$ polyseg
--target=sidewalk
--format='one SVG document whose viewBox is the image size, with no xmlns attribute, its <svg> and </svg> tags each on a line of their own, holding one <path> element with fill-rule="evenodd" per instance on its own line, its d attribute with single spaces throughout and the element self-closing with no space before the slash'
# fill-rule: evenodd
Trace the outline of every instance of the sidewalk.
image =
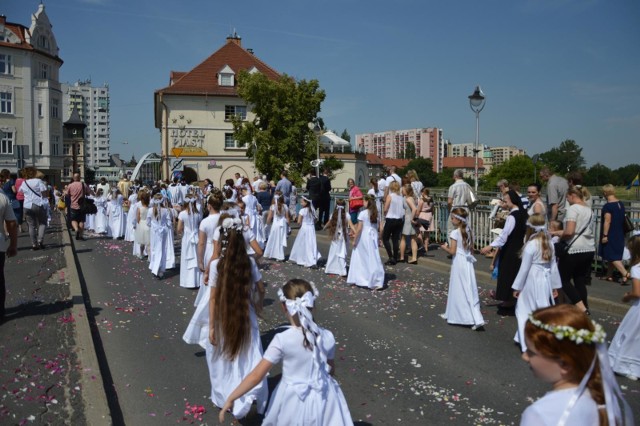
<svg viewBox="0 0 640 426">
<path fill-rule="evenodd" d="M 6 261 L 5 272 L 7 287 L 7 315 L 5 321 L 0 327 L 0 423 L 20 425 L 27 424 L 109 424 L 108 411 L 100 374 L 95 354 L 68 233 L 58 214 L 54 212 L 54 219 L 45 236 L 45 250 L 32 251 L 28 233 L 20 233 L 18 240 L 18 255 Z"/>
</svg>

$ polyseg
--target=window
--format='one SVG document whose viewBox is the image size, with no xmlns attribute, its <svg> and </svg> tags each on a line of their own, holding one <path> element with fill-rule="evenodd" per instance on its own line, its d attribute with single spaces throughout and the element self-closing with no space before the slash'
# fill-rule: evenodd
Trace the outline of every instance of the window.
<svg viewBox="0 0 640 426">
<path fill-rule="evenodd" d="M 218 84 L 221 86 L 234 87 L 234 78 L 235 72 L 227 65 L 225 65 L 222 70 L 218 71 Z"/>
<path fill-rule="evenodd" d="M 45 79 L 45 80 L 49 78 L 49 65 L 44 63 L 41 63 L 40 72 L 40 79 Z"/>
<path fill-rule="evenodd" d="M 239 116 L 240 119 L 245 120 L 246 120 L 247 116 L 247 110 L 246 106 L 234 105 L 226 105 L 225 108 L 225 121 L 229 121 L 234 116 Z"/>
<path fill-rule="evenodd" d="M 41 34 L 38 38 L 38 47 L 48 50 L 49 48 L 49 40 L 46 36 L 42 35 Z"/>
<path fill-rule="evenodd" d="M 1 54 L 0 55 L 0 74 L 4 74 L 11 75 L 12 73 L 12 68 L 11 55 Z"/>
<path fill-rule="evenodd" d="M 51 118 L 59 118 L 59 100 L 57 99 L 52 99 L 51 110 Z"/>
<path fill-rule="evenodd" d="M 13 154 L 14 152 L 13 146 L 14 148 L 13 132 L 3 131 L 0 141 L 0 154 Z"/>
<path fill-rule="evenodd" d="M 13 114 L 13 110 L 12 93 L 6 92 L 1 92 L 0 95 L 0 113 L 7 114 Z"/>
<path fill-rule="evenodd" d="M 245 147 L 240 147 L 238 143 L 239 142 L 235 140 L 233 136 L 233 133 L 225 133 L 225 149 L 242 149 Z"/>
<path fill-rule="evenodd" d="M 43 107 L 42 103 L 38 103 L 38 115 L 39 117 L 43 117 Z"/>
<path fill-rule="evenodd" d="M 42 155 L 43 153 L 43 142 L 39 142 L 38 147 L 39 147 L 38 150 L 39 155 Z"/>
<path fill-rule="evenodd" d="M 65 157 L 66 156 L 71 156 L 71 144 L 65 144 L 63 148 Z"/>
</svg>

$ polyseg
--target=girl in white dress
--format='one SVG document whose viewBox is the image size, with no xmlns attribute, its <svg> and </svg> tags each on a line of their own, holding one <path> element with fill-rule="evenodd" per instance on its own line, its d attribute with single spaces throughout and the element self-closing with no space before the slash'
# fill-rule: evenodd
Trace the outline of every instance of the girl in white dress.
<svg viewBox="0 0 640 426">
<path fill-rule="evenodd" d="M 259 237 L 263 235 L 261 216 L 261 207 L 255 195 L 252 193 L 250 185 L 244 186 L 242 191 L 243 195 L 242 200 L 245 206 L 244 211 L 249 220 L 249 226 L 259 243 L 264 243 L 264 239 Z"/>
<path fill-rule="evenodd" d="M 474 266 L 476 259 L 472 256 L 473 246 L 473 237 L 467 221 L 468 213 L 465 208 L 454 208 L 451 212 L 450 217 L 454 228 L 449 237 L 451 244 L 445 243 L 440 247 L 453 257 L 448 292 L 446 311 L 440 316 L 450 324 L 465 325 L 471 325 L 473 330 L 481 330 L 485 323 L 480 308 L 480 304 Z"/>
<path fill-rule="evenodd" d="M 213 189 L 207 198 L 206 205 L 209 215 L 200 222 L 198 230 L 198 247 L 197 245 L 198 267 L 203 274 L 210 261 L 213 254 L 213 235 L 215 230 L 218 226 L 220 215 L 220 209 L 223 203 L 223 196 L 219 189 Z M 196 304 L 202 296 L 203 289 L 207 284 L 204 280 L 204 275 L 202 275 L 200 290 L 196 300 Z"/>
<path fill-rule="evenodd" d="M 174 242 L 174 226 L 177 219 L 178 212 L 173 206 L 169 199 L 165 197 L 162 204 L 164 208 L 166 208 L 169 213 L 169 218 L 170 224 L 167 228 L 167 236 L 165 240 L 166 247 L 165 264 L 165 269 L 171 269 L 175 268 L 176 264 L 176 260 Z"/>
<path fill-rule="evenodd" d="M 210 344 L 206 346 L 206 357 L 209 370 L 212 390 L 211 399 L 216 406 L 223 407 L 230 394 L 261 360 L 263 354 L 257 318 L 262 309 L 265 291 L 261 275 L 254 260 L 247 254 L 243 233 L 243 226 L 240 219 L 227 218 L 222 221 L 221 230 L 221 240 L 222 250 L 219 258 L 214 260 L 211 264 L 208 282 L 211 289 L 209 304 L 209 338 Z M 267 378 L 263 378 L 253 385 L 244 396 L 228 406 L 236 418 L 242 418 L 248 413 L 253 402 L 257 401 L 257 411 L 261 414 L 265 411 L 268 395 Z"/>
<path fill-rule="evenodd" d="M 609 348 L 609 357 L 613 370 L 617 373 L 633 380 L 637 380 L 640 375 L 640 232 L 635 231 L 627 244 L 631 257 L 630 263 L 631 267 L 630 274 L 631 275 L 632 287 L 631 291 L 624 294 L 623 302 L 632 302 L 632 305 L 620 325 L 613 339 Z"/>
<path fill-rule="evenodd" d="M 384 280 L 385 274 L 378 247 L 379 231 L 381 221 L 378 216 L 378 212 L 375 203 L 375 197 L 368 194 L 363 197 L 363 209 L 359 212 L 357 217 L 358 221 L 355 226 L 349 218 L 349 226 L 354 234 L 354 241 L 350 265 L 346 282 L 361 287 L 377 290 L 382 290 L 384 286 Z"/>
<path fill-rule="evenodd" d="M 126 226 L 125 215 L 124 216 L 123 203 L 124 199 L 119 190 L 114 188 L 111 193 L 107 205 L 108 225 L 109 233 L 113 240 L 124 238 Z"/>
<path fill-rule="evenodd" d="M 85 220 L 84 229 L 88 231 L 94 231 L 95 229 L 95 214 L 87 214 Z M 93 200 L 95 205 L 96 196 L 92 195 L 87 195 L 86 197 Z"/>
<path fill-rule="evenodd" d="M 184 199 L 181 211 L 178 216 L 177 232 L 182 234 L 181 245 L 180 268 L 180 286 L 186 288 L 199 288 L 202 278 L 198 263 L 197 251 L 199 226 L 201 218 L 195 205 L 196 198 L 191 195 L 187 195 Z"/>
<path fill-rule="evenodd" d="M 325 225 L 324 229 L 329 228 L 331 240 L 331 244 L 325 268 L 325 274 L 335 274 L 341 276 L 347 276 L 346 262 L 347 252 L 347 240 L 348 236 L 347 229 L 347 222 L 345 210 L 345 199 L 337 199 L 335 209 L 329 222 Z"/>
<path fill-rule="evenodd" d="M 139 204 L 136 210 L 136 226 L 134 240 L 134 247 L 133 254 L 141 259 L 142 259 L 144 255 L 148 255 L 149 251 L 150 235 L 150 229 L 147 223 L 147 217 L 149 209 L 150 199 L 150 194 L 146 191 L 140 191 L 139 196 Z"/>
<path fill-rule="evenodd" d="M 234 405 L 236 400 L 257 384 L 264 381 L 267 374 L 274 364 L 282 363 L 282 378 L 271 397 L 268 410 L 263 421 L 262 426 L 290 425 L 343 426 L 353 424 L 347 404 L 339 385 L 332 376 L 334 374 L 335 338 L 331 332 L 318 326 L 314 321 L 312 311 L 318 292 L 312 285 L 302 279 L 294 279 L 287 282 L 278 294 L 291 325 L 286 331 L 276 334 L 259 363 L 228 397 L 219 414 L 220 423 L 224 422 L 225 412 Z"/>
<path fill-rule="evenodd" d="M 515 342 L 520 344 L 522 352 L 527 351 L 524 337 L 524 329 L 530 313 L 538 309 L 554 305 L 554 300 L 558 295 L 557 289 L 561 288 L 562 284 L 559 273 L 550 234 L 546 230 L 546 220 L 545 216 L 537 214 L 529 217 L 527 224 L 527 231 L 525 243 L 521 254 L 522 262 L 517 276 L 512 286 L 514 296 L 517 300 L 515 312 L 518 328 L 514 338 Z"/>
<path fill-rule="evenodd" d="M 298 265 L 317 269 L 317 262 L 321 257 L 317 247 L 316 233 L 315 228 L 315 223 L 317 219 L 315 210 L 311 200 L 304 196 L 300 200 L 301 205 L 301 209 L 298 214 L 297 222 L 300 226 L 299 230 L 291 250 L 289 261 L 296 263 Z"/>
<path fill-rule="evenodd" d="M 167 208 L 163 207 L 164 201 L 164 196 L 159 193 L 154 195 L 151 201 L 151 207 L 148 211 L 146 221 L 150 229 L 150 241 L 149 268 L 154 276 L 158 278 L 162 278 L 166 269 L 167 247 L 167 240 L 169 235 L 169 231 L 172 226 L 171 212 Z"/>
<path fill-rule="evenodd" d="M 288 210 L 284 203 L 284 198 L 280 190 L 275 192 L 267 220 L 271 225 L 271 229 L 267 243 L 264 252 L 264 257 L 281 261 L 285 261 L 285 250 L 287 243 L 289 216 Z"/>
<path fill-rule="evenodd" d="M 125 236 L 124 240 L 132 243 L 135 239 L 135 228 L 137 217 L 137 193 L 134 191 L 128 198 L 128 203 L 129 207 L 128 211 L 126 215 L 126 225 Z"/>
<path fill-rule="evenodd" d="M 600 325 L 590 320 L 588 316 L 574 305 L 561 304 L 537 310 L 530 315 L 525 327 L 526 350 L 521 357 L 528 363 L 535 376 L 552 385 L 552 390 L 528 407 L 523 413 L 520 426 L 576 426 L 633 425 L 633 416 L 630 408 L 624 399 L 609 364 L 606 345 L 606 334 Z"/>
<path fill-rule="evenodd" d="M 107 201 L 102 189 L 98 189 L 97 191 L 95 200 L 94 200 L 97 210 L 94 221 L 94 231 L 98 234 L 107 234 L 108 230 L 107 205 Z"/>
</svg>

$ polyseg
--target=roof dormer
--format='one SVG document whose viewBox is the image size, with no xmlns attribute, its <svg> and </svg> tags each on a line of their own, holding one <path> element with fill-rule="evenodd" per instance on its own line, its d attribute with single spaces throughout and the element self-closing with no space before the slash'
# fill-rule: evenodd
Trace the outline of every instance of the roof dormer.
<svg viewBox="0 0 640 426">
<path fill-rule="evenodd" d="M 253 66 L 248 70 L 249 74 L 253 74 L 258 73 L 260 72 L 256 66 Z"/>
<path fill-rule="evenodd" d="M 226 87 L 233 87 L 235 83 L 234 79 L 235 73 L 227 64 L 218 72 L 218 85 Z"/>
</svg>

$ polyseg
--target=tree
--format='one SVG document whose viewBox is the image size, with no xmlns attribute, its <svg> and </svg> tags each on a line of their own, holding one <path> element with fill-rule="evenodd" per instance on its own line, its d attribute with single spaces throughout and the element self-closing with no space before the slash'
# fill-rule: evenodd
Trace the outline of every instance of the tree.
<svg viewBox="0 0 640 426">
<path fill-rule="evenodd" d="M 613 184 L 619 186 L 628 186 L 640 171 L 640 164 L 630 164 L 619 168 L 613 171 L 615 182 L 610 182 Z"/>
<path fill-rule="evenodd" d="M 490 191 L 495 189 L 499 180 L 504 179 L 508 180 L 510 184 L 518 184 L 522 188 L 526 187 L 529 183 L 534 182 L 534 166 L 532 161 L 528 156 L 520 155 L 512 158 L 500 165 L 493 167 L 489 173 L 484 176 L 482 186 L 484 190 Z"/>
<path fill-rule="evenodd" d="M 415 146 L 412 142 L 408 142 L 405 149 L 404 154 L 404 159 L 407 159 L 411 160 L 416 159 L 416 151 Z"/>
<path fill-rule="evenodd" d="M 605 184 L 613 183 L 613 175 L 611 170 L 606 166 L 599 163 L 596 163 L 585 172 L 584 177 L 584 184 L 587 186 L 601 186 Z"/>
<path fill-rule="evenodd" d="M 328 169 L 330 176 L 330 180 L 335 176 L 335 171 L 342 170 L 344 166 L 343 162 L 332 155 L 333 156 L 325 157 L 320 169 Z"/>
<path fill-rule="evenodd" d="M 344 129 L 340 137 L 345 140 L 349 142 L 351 141 L 351 137 L 347 130 L 348 129 Z"/>
<path fill-rule="evenodd" d="M 437 176 L 437 186 L 440 187 L 449 187 L 454 182 L 453 175 L 453 174 L 455 170 L 454 168 L 443 168 L 442 172 L 438 173 Z"/>
<path fill-rule="evenodd" d="M 291 181 L 299 181 L 311 160 L 315 159 L 318 140 L 308 125 L 318 114 L 322 102 L 325 98 L 325 92 L 319 88 L 318 80 L 298 81 L 285 74 L 275 81 L 260 73 L 252 74 L 244 70 L 239 73 L 238 82 L 238 95 L 250 105 L 256 116 L 253 120 L 244 121 L 238 116 L 233 117 L 234 137 L 241 146 L 246 145 L 248 158 L 255 159 L 257 169 L 270 176 L 278 176 L 282 170 L 288 169 Z M 319 119 L 320 126 L 324 129 L 324 123 Z"/>
<path fill-rule="evenodd" d="M 415 170 L 417 174 L 419 179 L 425 187 L 433 187 L 438 185 L 438 174 L 433 171 L 433 163 L 432 159 L 428 158 L 419 157 L 410 161 L 407 166 L 397 171 L 400 176 L 404 176 L 409 170 Z"/>
<path fill-rule="evenodd" d="M 560 175 L 566 174 L 570 171 L 583 169 L 585 165 L 585 161 L 582 155 L 582 149 L 573 139 L 567 139 L 560 143 L 559 147 L 550 150 L 541 154 L 540 155 L 540 161 L 556 172 Z"/>
</svg>

